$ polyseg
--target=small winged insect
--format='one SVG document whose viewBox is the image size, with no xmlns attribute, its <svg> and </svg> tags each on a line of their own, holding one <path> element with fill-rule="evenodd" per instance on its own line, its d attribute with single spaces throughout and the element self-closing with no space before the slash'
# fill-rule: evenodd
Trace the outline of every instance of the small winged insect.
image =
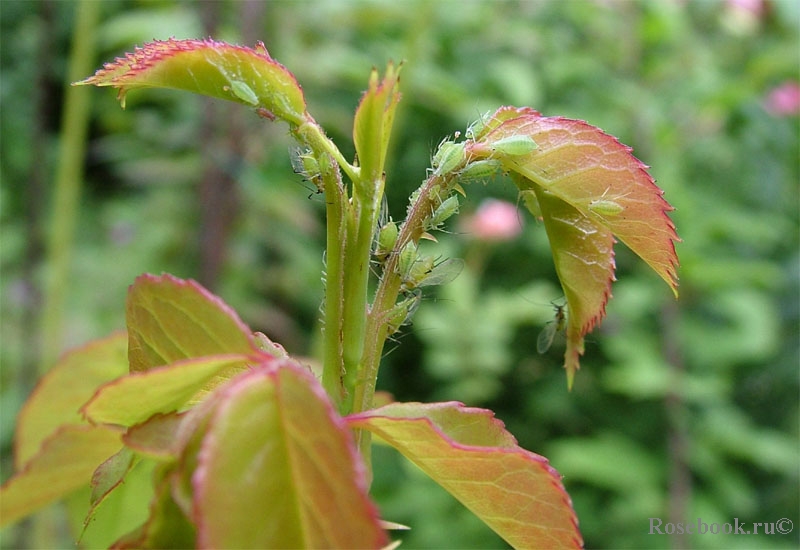
<svg viewBox="0 0 800 550">
<path fill-rule="evenodd" d="M 417 287 L 422 287 L 446 284 L 453 281 L 462 272 L 464 265 L 464 260 L 457 258 L 449 258 L 433 266 L 416 284 Z"/>
<path fill-rule="evenodd" d="M 562 331 L 566 328 L 566 315 L 565 311 L 566 305 L 553 304 L 555 314 L 555 318 L 546 325 L 539 335 L 537 341 L 537 351 L 539 354 L 543 354 L 547 352 L 552 344 L 556 333 Z"/>
</svg>

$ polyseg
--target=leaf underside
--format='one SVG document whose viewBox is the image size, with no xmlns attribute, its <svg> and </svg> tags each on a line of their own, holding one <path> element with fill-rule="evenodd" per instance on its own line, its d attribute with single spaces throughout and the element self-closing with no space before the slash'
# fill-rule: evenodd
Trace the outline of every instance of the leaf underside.
<svg viewBox="0 0 800 550">
<path fill-rule="evenodd" d="M 604 316 L 615 268 L 613 244 L 617 238 L 644 260 L 677 294 L 677 257 L 674 244 L 680 240 L 667 213 L 673 209 L 663 198 L 663 191 L 656 186 L 645 165 L 614 137 L 583 121 L 557 117 L 544 117 L 533 109 L 505 107 L 490 116 L 468 147 L 468 154 L 475 159 L 490 157 L 499 160 L 526 197 L 525 203 L 532 212 L 543 219 L 568 308 L 567 343 L 565 362 L 570 388 L 583 348 L 583 338 Z M 492 145 L 525 136 L 535 141 L 537 147 L 522 154 L 501 153 Z"/>
</svg>

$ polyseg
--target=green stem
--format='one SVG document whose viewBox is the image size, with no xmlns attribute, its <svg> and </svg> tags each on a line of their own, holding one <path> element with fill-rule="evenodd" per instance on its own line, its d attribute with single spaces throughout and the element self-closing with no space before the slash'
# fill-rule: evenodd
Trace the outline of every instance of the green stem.
<svg viewBox="0 0 800 550">
<path fill-rule="evenodd" d="M 40 324 L 41 349 L 40 374 L 46 373 L 61 351 L 64 313 L 75 230 L 78 216 L 90 105 L 88 88 L 67 86 L 64 105 L 57 165 L 46 249 L 46 256 L 49 264 L 44 285 L 44 298 Z M 68 70 L 68 82 L 77 81 L 92 70 L 94 62 L 94 38 L 100 3 L 89 0 L 78 3 L 76 11 L 76 18 Z"/>
<path fill-rule="evenodd" d="M 432 175 L 422 186 L 417 200 L 411 207 L 405 221 L 401 227 L 393 250 L 384 264 L 382 276 L 377 288 L 375 298 L 367 318 L 361 362 L 362 369 L 356 388 L 352 412 L 357 413 L 371 408 L 377 381 L 377 377 L 384 344 L 389 335 L 388 327 L 389 313 L 397 302 L 402 283 L 397 267 L 400 252 L 408 242 L 418 242 L 424 231 L 425 223 L 441 196 L 437 189 L 449 189 L 452 183 L 452 176 L 440 176 Z M 362 448 L 369 443 L 360 439 L 359 444 Z"/>
<path fill-rule="evenodd" d="M 326 252 L 326 274 L 324 312 L 323 366 L 322 384 L 328 394 L 334 401 L 337 407 L 341 408 L 345 393 L 343 383 L 344 368 L 343 357 L 343 333 L 344 273 L 343 268 L 346 249 L 347 221 L 347 206 L 346 195 L 338 172 L 333 165 L 322 157 L 321 174 L 325 188 L 327 233 Z"/>
<path fill-rule="evenodd" d="M 379 212 L 378 204 L 382 193 L 382 182 L 373 182 L 371 187 L 375 192 L 364 198 L 355 190 L 353 205 L 354 219 L 349 231 L 347 256 L 345 260 L 343 321 L 345 326 L 343 349 L 345 400 L 343 411 L 346 415 L 353 412 L 355 394 L 362 383 L 362 357 L 366 335 L 368 303 L 369 264 L 373 239 Z"/>
</svg>

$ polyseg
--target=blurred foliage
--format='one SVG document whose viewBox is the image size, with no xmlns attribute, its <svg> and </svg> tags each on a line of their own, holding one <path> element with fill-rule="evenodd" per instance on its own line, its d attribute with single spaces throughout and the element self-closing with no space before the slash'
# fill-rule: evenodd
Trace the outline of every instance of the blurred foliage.
<svg viewBox="0 0 800 550">
<path fill-rule="evenodd" d="M 567 393 L 558 340 L 545 356 L 535 354 L 536 337 L 560 297 L 544 232 L 530 216 L 519 239 L 498 243 L 479 242 L 454 224 L 440 238 L 444 251 L 467 259 L 467 269 L 455 282 L 425 296 L 414 322 L 387 355 L 379 384 L 403 401 L 457 400 L 495 410 L 523 446 L 547 456 L 566 479 L 588 547 L 796 548 L 800 542 L 798 483 L 800 280 L 798 117 L 766 108 L 771 89 L 800 79 L 800 9 L 796 2 L 673 1 L 375 2 L 194 2 L 104 1 L 97 64 L 153 38 L 205 36 L 250 44 L 262 39 L 272 54 L 298 76 L 315 116 L 348 156 L 353 111 L 371 68 L 404 59 L 401 103 L 386 189 L 393 218 L 402 219 L 410 192 L 421 182 L 435 144 L 500 104 L 530 105 L 546 114 L 585 119 L 633 146 L 678 210 L 672 215 L 682 239 L 680 299 L 620 245 L 617 251 L 618 279 L 605 323 L 591 337 L 573 393 Z M 290 168 L 287 133 L 242 109 L 177 93 L 133 92 L 123 113 L 111 92 L 95 89 L 87 171 L 64 320 L 67 349 L 123 326 L 125 289 L 140 272 L 167 272 L 200 280 L 232 305 L 255 330 L 262 330 L 295 354 L 314 354 L 321 286 L 324 203 Z M 37 313 L 48 259 L 42 256 L 42 234 L 46 226 L 74 4 L 4 0 L 0 5 L 2 117 L 0 121 L 0 266 L 2 270 L 0 437 L 4 480 L 9 474 L 14 416 L 31 387 L 37 360 Z M 386 519 L 414 527 L 402 535 L 408 548 L 497 547 L 503 543 L 444 492 L 401 459 L 380 448 L 376 450 L 374 491 Z M 773 522 L 788 517 L 796 527 L 790 535 L 669 537 L 646 535 L 652 517 L 668 522 Z M 501 180 L 471 187 L 460 211 L 468 217 L 487 195 L 517 201 L 511 185 Z M 4 532 L 5 548 L 23 542 Z"/>
</svg>

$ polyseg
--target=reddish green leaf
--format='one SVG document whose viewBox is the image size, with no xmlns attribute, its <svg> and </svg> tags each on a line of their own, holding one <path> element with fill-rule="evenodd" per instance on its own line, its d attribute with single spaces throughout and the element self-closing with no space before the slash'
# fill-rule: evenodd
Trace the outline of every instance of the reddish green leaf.
<svg viewBox="0 0 800 550">
<path fill-rule="evenodd" d="M 135 425 L 128 429 L 123 438 L 126 447 L 133 449 L 139 454 L 160 460 L 169 460 L 175 458 L 180 451 L 178 436 L 182 423 L 187 415 L 180 413 L 170 413 L 168 414 L 156 414 L 143 423 Z"/>
<path fill-rule="evenodd" d="M 0 526 L 14 522 L 31 513 L 66 496 L 82 486 L 87 486 L 94 470 L 105 460 L 116 453 L 121 447 L 121 433 L 101 427 L 67 425 L 59 429 L 44 441 L 39 451 L 13 476 L 0 489 Z"/>
<path fill-rule="evenodd" d="M 568 387 L 572 387 L 575 373 L 579 368 L 579 358 L 584 352 L 584 337 L 605 314 L 605 306 L 611 294 L 611 283 L 614 279 L 614 239 L 610 230 L 603 225 L 595 224 L 568 203 L 557 198 L 551 193 L 536 186 L 534 191 L 541 209 L 542 217 L 550 242 L 555 265 L 569 309 L 567 316 L 567 343 L 564 366 L 567 372 Z"/>
<path fill-rule="evenodd" d="M 306 370 L 288 361 L 277 368 L 260 368 L 238 378 L 220 391 L 220 401 L 211 418 L 198 455 L 198 466 L 192 478 L 194 489 L 194 515 L 198 528 L 198 546 L 208 548 L 260 548 L 296 547 L 375 548 L 386 544 L 387 537 L 380 527 L 376 510 L 367 497 L 364 468 L 354 447 L 349 429 L 338 415 L 316 379 Z"/>
<path fill-rule="evenodd" d="M 61 425 L 84 425 L 85 421 L 78 411 L 102 384 L 126 374 L 128 369 L 126 356 L 127 348 L 127 335 L 121 332 L 104 339 L 91 342 L 64 355 L 46 375 L 41 378 L 19 414 L 15 435 L 15 465 L 18 470 L 37 453 L 42 442 Z"/>
<path fill-rule="evenodd" d="M 277 117 L 297 126 L 302 123 L 305 110 L 305 101 L 301 88 L 292 74 L 283 66 L 271 58 L 262 42 L 258 42 L 254 49 L 209 40 L 170 40 L 149 43 L 122 58 L 118 58 L 112 63 L 108 63 L 94 75 L 76 84 L 91 84 L 99 86 L 113 86 L 119 90 L 119 100 L 124 108 L 127 91 L 139 88 L 168 88 L 182 90 L 233 101 L 257 108 L 262 116 L 270 118 Z"/>
<path fill-rule="evenodd" d="M 465 407 L 458 402 L 431 404 L 397 403 L 348 417 L 351 426 L 368 430 L 397 449 L 484 521 L 511 545 L 517 548 L 580 548 L 582 540 L 570 500 L 561 482 L 561 476 L 550 466 L 545 458 L 520 448 L 513 437 L 491 411 Z"/>
<path fill-rule="evenodd" d="M 129 337 L 128 353 L 131 372 L 138 372 L 190 358 L 226 354 L 238 354 L 261 355 L 257 344 L 249 329 L 228 305 L 192 280 L 182 280 L 169 275 L 156 276 L 143 275 L 138 277 L 130 289 L 127 302 L 127 322 Z"/>
<path fill-rule="evenodd" d="M 155 414 L 164 414 L 180 410 L 201 401 L 210 390 L 238 374 L 247 370 L 249 362 L 257 360 L 251 357 L 240 355 L 219 355 L 179 361 L 164 367 L 154 368 L 144 372 L 133 373 L 104 385 L 81 410 L 91 423 L 130 426 L 143 422 Z M 264 356 L 265 360 L 275 360 L 268 356 Z"/>
<path fill-rule="evenodd" d="M 369 87 L 362 98 L 355 115 L 353 135 L 359 163 L 364 174 L 364 180 L 370 182 L 381 181 L 383 169 L 396 108 L 400 98 L 400 94 L 398 90 L 399 74 L 400 67 L 395 70 L 394 65 L 390 63 L 387 68 L 386 74 L 383 80 L 379 83 L 378 71 L 374 68 L 370 76 Z"/>
<path fill-rule="evenodd" d="M 582 121 L 556 117 L 544 117 L 532 109 L 505 107 L 480 122 L 480 128 L 470 131 L 475 140 L 467 145 L 469 158 L 474 161 L 490 158 L 500 161 L 526 196 L 526 204 L 534 214 L 543 217 L 552 248 L 557 271 L 568 303 L 568 344 L 565 361 L 570 387 L 583 347 L 583 337 L 603 318 L 614 275 L 614 236 L 622 241 L 664 279 L 677 295 L 677 257 L 674 244 L 679 240 L 668 214 L 673 208 L 662 198 L 663 191 L 656 186 L 645 165 L 632 155 L 630 148 L 621 144 L 617 139 Z"/>
</svg>

